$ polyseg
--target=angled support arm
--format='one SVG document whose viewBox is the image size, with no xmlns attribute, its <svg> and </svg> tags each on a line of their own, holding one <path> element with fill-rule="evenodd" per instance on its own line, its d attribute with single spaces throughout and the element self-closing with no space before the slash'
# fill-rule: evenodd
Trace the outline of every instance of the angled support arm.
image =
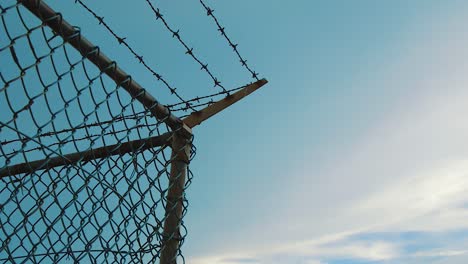
<svg viewBox="0 0 468 264">
<path fill-rule="evenodd" d="M 228 107 L 242 99 L 268 83 L 267 79 L 262 79 L 258 81 L 246 86 L 240 90 L 233 94 L 225 98 L 210 105 L 202 110 L 193 113 L 189 116 L 183 119 L 183 121 L 188 127 L 192 128 L 200 124 L 211 117 L 217 114 Z"/>
</svg>

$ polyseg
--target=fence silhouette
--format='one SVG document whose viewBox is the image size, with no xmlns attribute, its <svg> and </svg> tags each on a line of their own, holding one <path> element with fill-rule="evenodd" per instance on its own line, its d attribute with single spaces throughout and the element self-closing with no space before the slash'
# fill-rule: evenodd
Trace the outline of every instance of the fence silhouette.
<svg viewBox="0 0 468 264">
<path fill-rule="evenodd" d="M 207 73 L 220 90 L 216 93 L 185 100 L 163 76 L 150 67 L 143 57 L 110 27 L 99 15 L 80 0 L 75 2 L 89 12 L 122 44 L 133 54 L 156 79 L 169 89 L 179 102 L 171 105 L 162 105 L 94 44 L 83 36 L 78 27 L 71 26 L 62 15 L 51 9 L 43 0 L 4 1 L 1 5 L 0 52 L 0 236 L 0 263 L 59 263 L 63 262 L 118 263 L 168 263 L 185 262 L 181 251 L 187 232 L 182 220 L 187 210 L 185 191 L 193 178 L 188 166 L 195 153 L 191 128 L 266 83 L 250 68 L 209 7 L 200 1 L 240 60 L 242 66 L 248 70 L 256 82 L 246 86 L 227 90 L 175 30 L 171 28 L 160 12 L 151 2 L 146 1 L 155 14 L 156 20 L 161 20 L 169 31 L 187 49 L 186 53 L 201 65 L 201 70 Z M 183 120 L 172 114 L 180 110 L 195 112 Z M 220 96 L 228 96 L 217 103 L 212 100 Z"/>
</svg>

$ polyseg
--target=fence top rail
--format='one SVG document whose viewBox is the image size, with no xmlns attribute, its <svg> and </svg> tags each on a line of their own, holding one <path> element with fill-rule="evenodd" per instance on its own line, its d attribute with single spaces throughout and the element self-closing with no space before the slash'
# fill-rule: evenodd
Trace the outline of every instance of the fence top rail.
<svg viewBox="0 0 468 264">
<path fill-rule="evenodd" d="M 113 61 L 106 56 L 102 51 L 90 41 L 80 34 L 79 30 L 71 25 L 58 13 L 41 0 L 19 0 L 19 2 L 59 35 L 85 57 L 126 91 L 134 98 L 148 108 L 152 115 L 169 126 L 173 131 L 177 131 L 181 134 L 187 137 L 191 135 L 191 130 L 183 123 L 181 119 L 173 115 L 167 107 L 160 103 L 146 90 L 134 80 Z"/>
</svg>

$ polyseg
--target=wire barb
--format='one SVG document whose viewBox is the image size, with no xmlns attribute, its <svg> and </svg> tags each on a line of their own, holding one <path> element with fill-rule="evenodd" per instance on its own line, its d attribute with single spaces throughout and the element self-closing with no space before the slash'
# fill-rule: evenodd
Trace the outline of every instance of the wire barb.
<svg viewBox="0 0 468 264">
<path fill-rule="evenodd" d="M 221 34 L 227 41 L 229 45 L 233 48 L 233 50 L 239 59 L 241 63 L 241 64 L 245 69 L 251 73 L 253 79 L 257 80 L 258 81 L 259 80 L 258 75 L 247 63 L 247 59 L 246 61 L 241 55 L 237 47 L 239 45 L 233 43 L 226 33 L 225 27 L 221 26 L 221 25 L 218 19 L 214 14 L 214 10 L 209 7 L 203 0 L 199 0 L 200 3 L 206 11 L 207 16 L 211 17 L 215 23 L 218 29 L 218 30 Z"/>
<path fill-rule="evenodd" d="M 157 79 L 155 80 L 162 82 L 166 88 L 170 90 L 171 94 L 177 97 L 180 102 L 186 102 L 183 98 L 179 93 L 175 92 L 175 90 L 163 76 L 151 67 L 149 65 L 143 58 L 143 55 L 139 54 L 128 42 L 125 37 L 122 37 L 117 34 L 104 19 L 104 17 L 99 15 L 81 0 L 75 0 L 75 2 L 84 8 L 88 12 L 96 19 L 98 20 L 99 24 L 103 25 L 108 32 L 117 40 L 119 44 L 124 45 L 143 66 L 147 70 Z M 157 13 L 157 17 L 163 18 L 161 14 Z M 196 109 L 191 109 L 194 111 Z"/>
<path fill-rule="evenodd" d="M 212 72 L 208 69 L 207 64 L 203 63 L 199 58 L 193 51 L 193 48 L 189 47 L 187 43 L 181 38 L 179 30 L 175 30 L 171 28 L 171 27 L 166 20 L 162 15 L 160 9 L 155 7 L 155 5 L 149 0 L 145 0 L 147 4 L 148 4 L 155 15 L 156 19 L 161 21 L 166 29 L 170 32 L 171 32 L 172 36 L 177 39 L 180 44 L 184 47 L 186 51 L 190 51 L 190 53 L 186 53 L 189 55 L 200 65 L 202 70 L 207 73 L 214 83 L 214 87 L 218 87 L 222 89 L 223 92 L 226 92 L 226 88 L 219 82 Z"/>
</svg>

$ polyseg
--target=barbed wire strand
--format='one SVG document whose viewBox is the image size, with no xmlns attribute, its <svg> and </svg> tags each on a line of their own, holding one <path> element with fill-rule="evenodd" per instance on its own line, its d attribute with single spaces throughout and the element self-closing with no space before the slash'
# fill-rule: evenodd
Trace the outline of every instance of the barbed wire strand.
<svg viewBox="0 0 468 264">
<path fill-rule="evenodd" d="M 96 19 L 99 23 L 103 25 L 110 34 L 117 40 L 119 44 L 124 45 L 144 67 L 146 69 L 159 81 L 161 81 L 169 90 L 173 94 L 182 102 L 178 102 L 180 103 L 165 105 L 170 108 L 174 106 L 185 105 L 186 107 L 175 109 L 170 109 L 173 111 L 187 110 L 198 111 L 189 103 L 196 101 L 217 96 L 224 95 L 228 96 L 232 93 L 242 88 L 242 87 L 226 90 L 211 72 L 207 67 L 202 67 L 209 75 L 214 82 L 216 86 L 220 86 L 222 89 L 222 91 L 208 95 L 196 97 L 188 100 L 184 99 L 177 93 L 177 89 L 171 86 L 167 80 L 163 78 L 161 74 L 157 73 L 157 71 L 150 67 L 148 63 L 144 60 L 143 56 L 136 52 L 136 50 L 127 42 L 125 37 L 119 36 L 104 19 L 104 17 L 98 14 L 81 0 L 75 0 L 75 3 L 78 3 L 80 5 Z M 181 39 L 179 34 L 178 39 L 187 50 L 188 55 L 188 51 L 193 51 L 193 48 L 189 48 L 187 44 Z M 193 59 L 198 62 L 201 66 L 205 65 L 197 58 L 193 52 L 190 52 Z M 164 19 L 164 24 L 169 31 L 173 33 L 178 33 L 171 29 Z M 153 9 L 154 11 L 154 6 L 150 3 L 149 3 Z M 208 102 L 203 104 L 204 105 L 208 105 Z M 162 13 L 161 18 L 162 20 Z"/>
<path fill-rule="evenodd" d="M 240 53 L 238 48 L 238 44 L 234 44 L 234 43 L 227 35 L 225 27 L 223 27 L 220 23 L 218 19 L 214 14 L 214 10 L 207 5 L 203 0 L 199 0 L 199 1 L 204 8 L 207 13 L 207 16 L 211 17 L 214 21 L 217 26 L 218 30 L 221 34 L 227 41 L 229 45 L 233 50 L 239 59 L 242 66 L 250 72 L 252 77 L 256 80 L 259 80 L 258 76 L 259 74 L 252 69 L 251 68 L 247 63 L 247 60 L 242 57 Z"/>
<path fill-rule="evenodd" d="M 117 116 L 109 120 L 98 122 L 90 123 L 68 129 L 64 129 L 57 131 L 52 131 L 36 135 L 36 137 L 48 137 L 60 134 L 72 132 L 73 133 L 79 129 L 83 129 L 105 125 L 105 124 L 109 124 L 124 120 L 133 119 L 140 119 L 143 117 L 148 115 L 147 111 L 141 111 L 134 114 L 128 115 Z M 199 101 L 203 99 L 211 98 L 225 94 L 224 92 L 220 92 L 210 95 L 197 97 L 186 101 L 189 102 Z M 186 104 L 182 102 L 174 104 L 170 105 L 166 105 L 173 111 L 185 111 L 189 109 L 187 107 L 173 108 L 177 106 Z M 5 140 L 0 142 L 0 145 L 4 146 L 10 144 L 18 142 L 23 142 L 28 139 L 18 138 L 20 139 Z M 215 102 L 212 98 L 210 101 L 192 105 L 193 108 L 210 105 Z M 55 144 L 62 144 L 72 142 L 73 140 L 80 141 L 88 138 L 85 137 L 81 138 L 72 139 L 67 141 L 61 141 Z M 242 89 L 246 86 L 242 86 L 228 90 L 231 93 Z M 105 133 L 102 135 L 109 135 L 115 133 L 120 133 L 126 130 L 121 130 L 119 131 Z M 157 125 L 155 124 L 145 125 L 148 126 Z M 143 125 L 139 125 L 138 127 L 143 127 Z M 32 150 L 26 150 L 26 152 L 31 151 Z"/>
<path fill-rule="evenodd" d="M 150 0 L 145 0 L 150 7 L 154 14 L 156 18 L 156 20 L 160 20 L 168 31 L 172 34 L 172 37 L 177 39 L 180 44 L 186 49 L 185 53 L 191 57 L 201 66 L 200 70 L 204 71 L 207 73 L 214 83 L 214 87 L 218 87 L 222 89 L 223 92 L 228 92 L 222 84 L 220 80 L 214 76 L 214 75 L 208 67 L 208 64 L 203 63 L 199 58 L 195 55 L 194 48 L 189 47 L 187 43 L 181 38 L 180 30 L 173 30 L 164 17 L 160 10 L 153 5 Z"/>
<path fill-rule="evenodd" d="M 80 0 L 75 0 L 75 3 L 77 3 L 90 13 L 97 21 L 98 19 L 99 24 L 104 26 L 109 33 L 115 38 L 120 45 L 124 45 L 134 56 L 138 61 L 141 64 L 159 81 L 163 83 L 166 88 L 169 89 L 170 93 L 178 98 L 183 104 L 187 104 L 187 101 L 177 92 L 177 88 L 171 86 L 167 80 L 159 73 L 151 67 L 149 65 L 145 60 L 142 55 L 136 52 L 136 50 L 126 41 L 126 37 L 122 37 L 117 34 L 109 25 L 104 19 L 104 17 L 99 15 L 87 5 Z M 191 109 L 194 110 L 196 109 Z"/>
</svg>

